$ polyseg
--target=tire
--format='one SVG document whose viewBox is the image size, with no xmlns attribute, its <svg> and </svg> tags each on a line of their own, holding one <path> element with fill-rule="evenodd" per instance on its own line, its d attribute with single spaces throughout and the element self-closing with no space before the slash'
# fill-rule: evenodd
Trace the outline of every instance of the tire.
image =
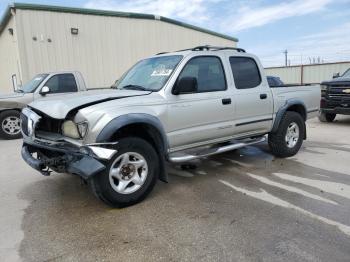
<svg viewBox="0 0 350 262">
<path fill-rule="evenodd" d="M 335 120 L 336 114 L 332 113 L 325 113 L 321 111 L 318 116 L 319 120 L 322 122 L 333 122 L 334 118 Z"/>
<path fill-rule="evenodd" d="M 20 114 L 18 111 L 14 110 L 8 110 L 0 113 L 0 137 L 4 139 L 10 140 L 11 139 L 17 139 L 22 137 L 21 133 L 20 118 Z"/>
<path fill-rule="evenodd" d="M 304 120 L 301 115 L 295 112 L 287 111 L 283 117 L 281 121 L 277 131 L 268 135 L 268 143 L 271 151 L 273 155 L 284 158 L 285 157 L 290 157 L 295 155 L 299 150 L 302 144 L 305 134 L 305 124 Z M 286 139 L 288 134 L 288 137 L 291 139 Z M 292 130 L 289 133 L 288 130 Z"/>
<path fill-rule="evenodd" d="M 108 163 L 106 170 L 95 176 L 89 181 L 92 190 L 98 198 L 107 204 L 113 207 L 126 207 L 137 203 L 143 200 L 152 190 L 159 176 L 159 158 L 154 148 L 149 143 L 142 139 L 134 137 L 120 139 L 116 147 L 118 151 Z M 146 164 L 141 166 L 142 161 L 143 159 Z M 111 171 L 115 169 L 115 173 Z M 136 164 L 140 166 L 138 168 Z M 133 182 L 135 180 L 137 184 Z M 127 184 L 124 189 L 124 185 Z"/>
</svg>

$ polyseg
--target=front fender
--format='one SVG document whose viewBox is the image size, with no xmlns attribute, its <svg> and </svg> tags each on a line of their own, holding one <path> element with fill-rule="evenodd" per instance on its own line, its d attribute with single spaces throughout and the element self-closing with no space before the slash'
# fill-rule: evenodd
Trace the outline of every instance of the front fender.
<svg viewBox="0 0 350 262">
<path fill-rule="evenodd" d="M 96 140 L 97 143 L 109 142 L 112 137 L 117 130 L 128 125 L 133 124 L 147 124 L 153 126 L 159 133 L 162 139 L 163 144 L 166 149 L 168 144 L 166 135 L 162 124 L 158 118 L 154 116 L 148 114 L 142 113 L 132 113 L 117 117 L 110 121 L 102 130 L 97 137 Z"/>
<path fill-rule="evenodd" d="M 162 124 L 158 118 L 154 116 L 148 114 L 142 113 L 132 113 L 117 117 L 110 121 L 102 130 L 97 137 L 96 142 L 99 143 L 110 142 L 114 135 L 116 131 L 126 126 L 133 124 L 146 124 L 153 127 L 154 129 L 158 131 L 158 134 L 154 134 L 158 139 L 160 143 L 157 143 L 158 148 L 157 149 L 159 155 L 160 167 L 160 173 L 159 178 L 164 182 L 168 182 L 168 178 L 165 166 L 165 162 L 167 158 L 168 143 L 166 134 Z"/>
</svg>

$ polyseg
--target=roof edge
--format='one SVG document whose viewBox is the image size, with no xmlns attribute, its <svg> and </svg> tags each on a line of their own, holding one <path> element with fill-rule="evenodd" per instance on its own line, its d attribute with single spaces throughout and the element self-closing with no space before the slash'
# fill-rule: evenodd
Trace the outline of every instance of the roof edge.
<svg viewBox="0 0 350 262">
<path fill-rule="evenodd" d="M 302 67 L 318 66 L 327 65 L 342 64 L 346 64 L 350 63 L 350 59 L 349 61 L 345 61 L 331 62 L 320 63 L 310 64 L 300 64 L 288 66 L 278 66 L 266 67 L 263 69 L 278 69 L 285 68 Z"/>
<path fill-rule="evenodd" d="M 0 36 L 6 27 L 11 18 L 11 8 L 14 6 L 12 5 L 8 5 L 5 11 L 2 15 L 0 19 Z"/>
<path fill-rule="evenodd" d="M 143 19 L 156 20 L 172 24 L 212 35 L 219 37 L 236 42 L 239 42 L 238 38 L 223 34 L 200 27 L 189 24 L 172 19 L 166 17 L 149 14 L 140 13 L 124 12 L 104 10 L 83 8 L 46 5 L 23 3 L 15 3 L 8 6 L 3 16 L 0 21 L 0 35 L 6 26 L 11 16 L 11 9 L 32 10 L 46 11 L 59 12 L 92 15 L 109 16 L 129 18 Z"/>
</svg>

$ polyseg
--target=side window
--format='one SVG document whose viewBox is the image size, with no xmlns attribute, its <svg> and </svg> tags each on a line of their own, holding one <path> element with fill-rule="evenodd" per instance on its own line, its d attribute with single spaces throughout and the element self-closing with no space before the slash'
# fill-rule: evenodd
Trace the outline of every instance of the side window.
<svg viewBox="0 0 350 262">
<path fill-rule="evenodd" d="M 260 74 L 259 69 L 254 59 L 247 57 L 230 57 L 229 59 L 234 79 L 235 85 L 237 89 L 247 89 L 257 87 L 261 82 L 261 78 Z"/>
<path fill-rule="evenodd" d="M 204 92 L 221 91 L 226 90 L 226 80 L 221 61 L 218 57 L 210 56 L 204 56 L 200 57 L 196 57 L 190 60 L 185 66 L 179 76 L 178 80 L 184 77 L 192 77 L 196 78 L 198 86 L 198 92 Z"/>
<path fill-rule="evenodd" d="M 78 88 L 73 74 L 60 74 L 54 76 L 49 79 L 45 85 L 46 86 L 50 88 L 50 93 L 62 93 L 73 92 L 77 92 Z"/>
<path fill-rule="evenodd" d="M 267 77 L 267 80 L 270 87 L 273 87 L 275 85 L 274 80 L 272 77 Z"/>
</svg>

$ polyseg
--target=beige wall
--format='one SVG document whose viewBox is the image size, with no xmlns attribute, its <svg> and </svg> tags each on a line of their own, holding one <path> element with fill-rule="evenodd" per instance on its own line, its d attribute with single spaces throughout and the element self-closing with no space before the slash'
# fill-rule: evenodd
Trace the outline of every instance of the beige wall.
<svg viewBox="0 0 350 262">
<path fill-rule="evenodd" d="M 5 93 L 11 92 L 13 90 L 12 83 L 12 75 L 16 73 L 18 80 L 20 79 L 19 70 L 19 66 L 17 63 L 17 53 L 16 32 L 14 18 L 11 19 L 2 33 L 0 39 L 0 94 Z M 14 35 L 11 35 L 8 30 L 10 28 L 14 28 Z"/>
<path fill-rule="evenodd" d="M 171 51 L 206 44 L 232 46 L 236 46 L 236 42 L 222 38 L 157 20 L 153 20 L 99 16 L 42 11 L 22 10 L 17 10 L 16 18 L 19 37 L 19 48 L 22 65 L 23 80 L 26 81 L 39 72 L 63 70 L 78 70 L 82 72 L 89 87 L 109 86 L 117 79 L 132 65 L 141 58 L 163 51 Z M 71 26 L 79 29 L 79 35 L 72 35 L 70 31 Z M 33 41 L 32 37 L 37 37 L 37 41 Z M 49 37 L 53 42 L 48 42 Z"/>
<path fill-rule="evenodd" d="M 265 70 L 265 74 L 271 76 L 278 76 L 284 83 L 289 84 L 297 84 L 301 83 L 301 68 L 299 67 L 291 67 L 287 68 L 266 68 Z"/>
<path fill-rule="evenodd" d="M 311 66 L 304 66 L 304 82 L 309 83 L 319 83 L 325 80 L 329 80 L 333 78 L 333 74 L 338 72 L 342 75 L 349 67 L 350 69 L 350 62 L 346 63 L 328 64 L 323 65 Z"/>
<path fill-rule="evenodd" d="M 270 68 L 265 68 L 265 72 L 267 75 L 278 76 L 287 84 L 301 84 L 301 82 L 306 83 L 320 83 L 323 81 L 332 79 L 334 73 L 338 73 L 343 74 L 350 66 L 350 62 L 341 62 L 337 63 L 322 64 L 310 65 L 304 65 L 303 67 L 299 66 L 284 67 Z M 303 81 L 301 81 L 301 77 L 303 74 Z"/>
</svg>

